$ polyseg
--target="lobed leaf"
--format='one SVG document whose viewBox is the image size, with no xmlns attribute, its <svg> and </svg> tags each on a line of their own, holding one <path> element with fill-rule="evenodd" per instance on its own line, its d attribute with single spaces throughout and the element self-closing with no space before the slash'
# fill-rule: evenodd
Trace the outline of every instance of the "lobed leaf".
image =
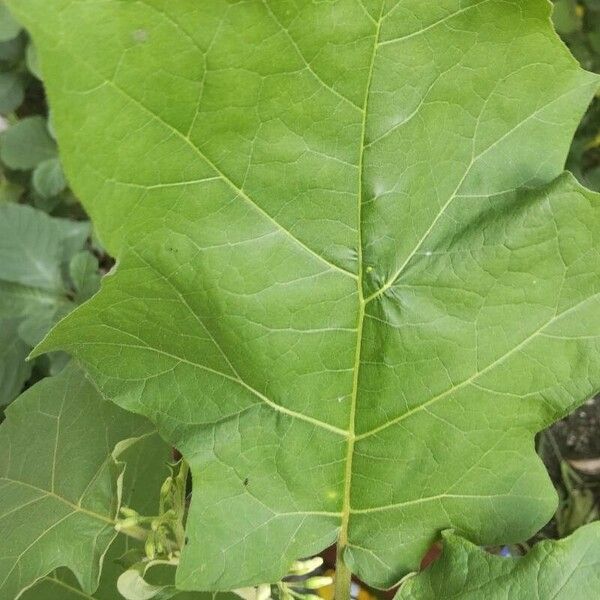
<svg viewBox="0 0 600 600">
<path fill-rule="evenodd" d="M 153 434 L 140 439 L 123 451 L 119 458 L 126 466 L 123 478 L 122 504 L 135 509 L 141 514 L 151 514 L 155 512 L 160 487 L 168 473 L 166 465 L 171 458 L 171 449 L 159 439 L 157 435 Z M 95 600 L 114 600 L 120 596 L 117 590 L 117 580 L 126 568 L 123 556 L 134 549 L 142 552 L 140 542 L 124 535 L 118 535 L 102 560 L 102 571 L 97 589 L 91 594 L 83 592 L 75 576 L 66 568 L 57 569 L 43 577 L 34 586 L 23 593 L 20 600 L 78 600 L 83 597 Z"/>
<path fill-rule="evenodd" d="M 423 572 L 407 580 L 396 595 L 394 600 L 420 600 L 432 598 L 443 598 L 447 600 L 477 600 L 484 598 L 491 600 L 529 600 L 533 598 L 561 600 L 586 600 L 596 597 L 600 586 L 600 546 L 597 539 L 600 534 L 600 523 L 594 523 L 582 527 L 569 537 L 561 540 L 546 540 L 538 543 L 524 558 L 506 558 L 489 554 L 466 540 L 449 531 L 444 532 L 444 548 L 441 558 Z"/>
<path fill-rule="evenodd" d="M 9 4 L 33 33 L 49 92 L 67 174 L 119 266 L 94 298 L 63 320 L 37 351 L 63 349 L 75 354 L 104 393 L 123 407 L 148 416 L 188 460 L 195 480 L 186 547 L 177 575 L 180 588 L 220 590 L 280 579 L 295 557 L 311 555 L 337 540 L 346 563 L 367 583 L 385 588 L 415 568 L 439 531 L 451 527 L 482 544 L 526 539 L 553 514 L 555 493 L 533 449 L 533 434 L 600 388 L 600 210 L 599 197 L 561 173 L 573 129 L 599 84 L 596 77 L 580 69 L 553 32 L 546 0 L 209 0 L 142 0 L 12 0 Z"/>
<path fill-rule="evenodd" d="M 29 587 L 55 569 L 64 566 L 72 571 L 84 592 L 91 593 L 97 588 L 103 556 L 115 537 L 114 521 L 120 505 L 124 464 L 117 459 L 134 441 L 151 435 L 153 430 L 149 423 L 140 417 L 124 411 L 102 397 L 77 367 L 71 365 L 57 377 L 45 379 L 21 395 L 7 410 L 7 418 L 0 428 L 0 496 L 2 500 L 2 512 L 0 516 L 0 597 L 17 599 Z M 137 485 L 134 466 L 126 490 Z M 130 451 L 129 459 L 138 458 Z M 154 472 L 161 472 L 154 463 Z M 143 489 L 144 481 L 138 484 Z"/>
</svg>

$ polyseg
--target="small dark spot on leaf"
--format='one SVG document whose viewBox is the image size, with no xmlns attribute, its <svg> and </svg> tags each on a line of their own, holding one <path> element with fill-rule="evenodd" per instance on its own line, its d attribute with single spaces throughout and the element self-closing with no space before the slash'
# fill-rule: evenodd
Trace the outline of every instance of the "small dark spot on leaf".
<svg viewBox="0 0 600 600">
<path fill-rule="evenodd" d="M 249 479 L 247 478 L 245 478 L 243 484 L 245 486 L 247 486 L 249 482 Z"/>
<path fill-rule="evenodd" d="M 184 544 L 187 545 L 189 542 L 189 538 L 186 536 L 184 540 Z"/>
</svg>

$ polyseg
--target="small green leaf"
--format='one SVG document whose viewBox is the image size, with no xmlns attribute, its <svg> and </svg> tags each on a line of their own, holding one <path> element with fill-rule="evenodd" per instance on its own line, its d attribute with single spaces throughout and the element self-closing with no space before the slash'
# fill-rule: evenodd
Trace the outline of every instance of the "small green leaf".
<svg viewBox="0 0 600 600">
<path fill-rule="evenodd" d="M 28 390 L 7 409 L 7 418 L 0 428 L 0 495 L 2 499 L 2 514 L 0 521 L 0 598 L 18 598 L 22 591 L 57 567 L 66 566 L 75 574 L 82 589 L 91 593 L 97 586 L 102 556 L 115 537 L 114 520 L 120 506 L 123 466 L 117 459 L 119 454 L 137 439 L 148 435 L 152 430 L 147 421 L 122 410 L 103 398 L 74 365 L 70 365 L 61 375 L 44 380 Z"/>
<path fill-rule="evenodd" d="M 56 145 L 48 133 L 45 118 L 38 116 L 22 119 L 0 134 L 0 158 L 9 168 L 25 170 L 32 169 L 44 161 L 56 157 Z"/>
<path fill-rule="evenodd" d="M 67 184 L 65 179 L 60 160 L 57 158 L 52 158 L 39 163 L 35 168 L 32 179 L 34 188 L 43 198 L 50 198 L 58 195 L 65 189 Z"/>
<path fill-rule="evenodd" d="M 80 251 L 84 246 L 90 234 L 91 228 L 89 221 L 76 221 L 65 219 L 53 219 L 57 228 L 57 236 L 60 240 L 62 249 L 61 256 L 61 260 L 63 264 L 68 265 L 74 255 Z"/>
<path fill-rule="evenodd" d="M 7 203 L 0 206 L 0 281 L 9 282 L 53 292 L 61 292 L 65 288 L 61 273 L 61 265 L 68 265 L 74 255 L 82 250 L 90 231 L 89 222 L 53 218 L 41 211 L 25 205 Z"/>
<path fill-rule="evenodd" d="M 0 280 L 51 291 L 60 291 L 64 288 L 60 268 L 62 253 L 62 241 L 58 234 L 57 220 L 53 219 L 42 212 L 25 205 L 5 204 L 0 207 Z"/>
<path fill-rule="evenodd" d="M 0 61 L 7 63 L 10 65 L 14 65 L 23 58 L 25 48 L 24 35 L 20 35 L 12 39 L 5 41 L 0 41 Z"/>
<path fill-rule="evenodd" d="M 468 541 L 448 531 L 443 533 L 444 546 L 441 558 L 423 572 L 407 580 L 393 600 L 427 600 L 432 599 L 477 600 L 531 600 L 536 598 L 543 600 L 590 600 L 600 597 L 600 523 L 596 522 L 579 529 L 569 537 L 558 541 L 550 540 L 540 542 L 523 558 L 508 558 L 492 555 Z"/>
<path fill-rule="evenodd" d="M 3 1 L 0 4 L 0 42 L 8 41 L 16 37 L 22 29 L 20 24 L 15 20 Z"/>
<path fill-rule="evenodd" d="M 6 115 L 12 112 L 21 105 L 24 99 L 25 92 L 22 75 L 14 72 L 8 72 L 4 73 L 0 73 L 0 114 Z"/>
</svg>

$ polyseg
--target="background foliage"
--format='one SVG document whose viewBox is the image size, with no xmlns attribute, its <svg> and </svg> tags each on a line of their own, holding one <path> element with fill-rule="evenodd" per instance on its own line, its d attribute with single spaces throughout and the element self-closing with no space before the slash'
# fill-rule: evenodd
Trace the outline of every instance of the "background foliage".
<svg viewBox="0 0 600 600">
<path fill-rule="evenodd" d="M 555 0 L 554 23 L 557 30 L 573 54 L 588 71 L 600 72 L 600 3 L 596 0 Z M 577 131 L 566 167 L 573 172 L 583 184 L 591 189 L 600 190 L 600 100 L 596 97 Z"/>
<path fill-rule="evenodd" d="M 24 387 L 45 376 L 58 374 L 69 359 L 65 354 L 55 353 L 28 362 L 24 361 L 30 351 L 59 319 L 93 294 L 98 288 L 100 276 L 99 258 L 104 256 L 102 250 L 92 240 L 90 223 L 77 200 L 67 186 L 53 134 L 35 49 L 28 35 L 12 17 L 4 4 L 0 4 L 0 155 L 0 408 L 8 405 Z"/>
</svg>

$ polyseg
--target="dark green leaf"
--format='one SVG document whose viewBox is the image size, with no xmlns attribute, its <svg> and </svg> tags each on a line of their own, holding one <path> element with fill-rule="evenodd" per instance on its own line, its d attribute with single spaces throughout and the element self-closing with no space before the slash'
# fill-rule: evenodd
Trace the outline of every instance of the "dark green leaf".
<svg viewBox="0 0 600 600">
<path fill-rule="evenodd" d="M 22 341 L 17 332 L 19 322 L 15 319 L 0 319 L 0 407 L 7 405 L 22 392 L 24 384 L 29 377 L 31 370 L 31 365 L 25 361 L 31 347 Z"/>
<path fill-rule="evenodd" d="M 580 29 L 581 25 L 581 19 L 577 13 L 577 4 L 576 0 L 558 0 L 554 2 L 553 21 L 556 28 L 559 33 L 565 35 L 570 34 Z"/>
<path fill-rule="evenodd" d="M 11 40 L 19 34 L 21 30 L 20 24 L 14 19 L 3 1 L 0 4 L 0 42 Z"/>
<path fill-rule="evenodd" d="M 11 72 L 0 73 L 0 113 L 5 115 L 12 112 L 22 104 L 25 92 L 24 87 L 23 80 L 20 74 Z"/>
<path fill-rule="evenodd" d="M 122 410 L 102 398 L 76 367 L 72 365 L 57 377 L 46 379 L 28 390 L 7 409 L 7 418 L 0 428 L 0 496 L 2 500 L 2 514 L 0 518 L 0 598 L 18 598 L 22 591 L 57 567 L 64 566 L 72 570 L 84 592 L 92 592 L 97 586 L 102 558 L 115 536 L 114 522 L 120 503 L 123 466 L 117 458 L 134 440 L 148 435 L 153 431 L 146 421 Z"/>
<path fill-rule="evenodd" d="M 25 44 L 23 34 L 7 41 L 0 41 L 0 61 L 11 64 L 15 64 L 22 59 L 24 52 Z"/>
</svg>

